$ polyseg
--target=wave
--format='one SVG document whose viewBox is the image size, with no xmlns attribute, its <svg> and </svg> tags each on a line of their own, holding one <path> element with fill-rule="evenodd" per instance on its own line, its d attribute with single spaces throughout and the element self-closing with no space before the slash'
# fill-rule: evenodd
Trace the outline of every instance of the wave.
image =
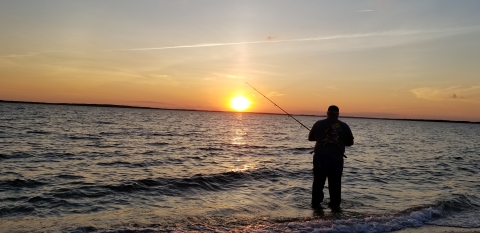
<svg viewBox="0 0 480 233">
<path fill-rule="evenodd" d="M 14 118 L 3 118 L 0 120 L 5 122 L 10 121 L 15 121 L 19 119 Z M 15 128 L 10 126 L 4 125 L 0 125 L 0 128 Z"/>
<path fill-rule="evenodd" d="M 178 178 L 167 178 L 145 179 L 126 181 L 120 184 L 111 184 L 100 186 L 103 188 L 118 192 L 152 191 L 161 195 L 165 195 L 169 196 L 178 195 L 185 192 L 202 190 L 207 191 L 217 191 L 234 188 L 237 182 L 245 182 L 249 180 L 272 179 L 284 176 L 282 171 L 263 168 L 245 172 L 233 171 L 215 174 L 206 175 L 198 174 L 190 177 Z"/>
<path fill-rule="evenodd" d="M 299 147 L 295 148 L 286 148 L 283 150 L 288 151 L 293 154 L 305 154 L 309 153 L 313 151 L 313 148 L 311 147 Z"/>
<path fill-rule="evenodd" d="M 272 227 L 278 229 L 287 229 L 293 232 L 299 231 L 308 232 L 345 232 L 351 233 L 364 232 L 375 233 L 396 231 L 408 228 L 420 227 L 429 221 L 436 218 L 440 218 L 442 214 L 441 208 L 437 207 L 430 207 L 414 211 L 408 212 L 406 214 L 389 216 L 370 216 L 358 218 L 327 220 L 315 220 L 303 222 L 292 222 L 277 224 Z M 266 229 L 263 227 L 259 227 L 249 232 L 261 232 Z"/>
<path fill-rule="evenodd" d="M 474 199 L 478 199 L 477 197 L 469 195 L 455 194 L 454 194 L 452 199 L 448 200 L 443 200 L 439 202 L 439 205 L 443 207 L 441 208 L 445 211 L 463 211 L 472 209 L 476 208 L 480 208 L 480 203 Z"/>
<path fill-rule="evenodd" d="M 74 140 L 99 140 L 103 139 L 101 137 L 91 136 L 84 136 L 86 137 L 80 136 L 68 136 L 69 139 Z"/>
<path fill-rule="evenodd" d="M 138 196 L 153 194 L 158 198 L 163 198 L 160 196 L 182 196 L 201 191 L 212 192 L 235 189 L 239 183 L 246 182 L 253 180 L 275 179 L 292 173 L 275 169 L 262 168 L 245 171 L 233 171 L 209 175 L 197 174 L 189 177 L 159 178 L 150 178 L 134 180 L 128 180 L 112 183 L 100 183 L 94 184 L 82 181 L 86 177 L 74 175 L 62 174 L 55 176 L 55 179 L 62 179 L 65 185 L 51 189 L 42 188 L 54 183 L 40 180 L 20 178 L 7 180 L 0 180 L 0 191 L 4 191 L 8 193 L 17 192 L 16 190 L 30 189 L 34 190 L 35 196 L 31 196 L 32 190 L 14 198 L 0 198 L 0 203 L 4 202 L 3 206 L 0 204 L 1 211 L 0 216 L 31 215 L 37 208 L 39 213 L 44 213 L 51 214 L 65 211 L 69 212 L 76 211 L 88 212 L 97 211 L 107 208 L 115 208 L 106 203 L 121 201 L 118 197 L 119 195 Z M 94 209 L 91 209 L 91 203 L 102 202 L 103 204 Z M 18 205 L 14 203 L 29 203 L 24 206 L 10 206 L 8 203 Z M 85 202 L 90 203 L 89 205 L 79 204 Z M 132 203 L 123 203 L 127 205 Z"/>
<path fill-rule="evenodd" d="M 197 174 L 190 177 L 162 178 L 132 180 L 128 180 L 118 183 L 96 184 L 85 183 L 81 181 L 73 181 L 83 179 L 83 176 L 65 175 L 57 175 L 56 178 L 68 180 L 72 180 L 73 183 L 70 183 L 61 188 L 54 189 L 43 194 L 48 197 L 55 197 L 68 199 L 73 198 L 93 198 L 102 197 L 119 193 L 151 192 L 157 195 L 173 196 L 178 195 L 183 195 L 189 192 L 196 192 L 200 190 L 207 191 L 214 191 L 229 190 L 236 187 L 238 183 L 254 180 L 275 179 L 286 176 L 293 177 L 300 175 L 293 172 L 288 172 L 276 169 L 260 168 L 262 169 L 254 169 L 247 171 L 233 171 L 209 175 Z M 38 188 L 50 184 L 43 181 L 28 179 L 16 179 L 12 180 L 6 180 L 0 181 L 0 190 L 8 191 L 26 188 Z M 110 162 L 105 165 L 111 165 Z"/>
<path fill-rule="evenodd" d="M 143 152 L 140 154 L 149 155 L 155 155 L 159 153 L 158 151 L 150 150 Z"/>
<path fill-rule="evenodd" d="M 61 175 L 57 175 L 56 178 L 65 179 L 83 179 L 86 178 L 82 176 L 72 175 L 64 174 L 66 175 L 62 174 Z"/>
<path fill-rule="evenodd" d="M 154 136 L 165 136 L 169 137 L 176 136 L 181 136 L 181 134 L 169 133 L 153 133 L 151 134 L 141 134 L 141 136 L 149 135 Z"/>
<path fill-rule="evenodd" d="M 41 135 L 51 134 L 51 132 L 48 132 L 40 130 L 30 130 L 32 131 L 28 131 L 25 133 L 32 134 L 43 134 Z"/>
<path fill-rule="evenodd" d="M 114 161 L 112 162 L 102 162 L 96 163 L 96 165 L 104 167 L 120 167 L 139 168 L 143 167 L 156 166 L 163 165 L 164 163 L 160 161 L 158 161 L 146 162 L 148 161 L 136 163 L 121 161 Z"/>
<path fill-rule="evenodd" d="M 66 210 L 68 211 L 75 212 L 81 209 L 83 213 L 95 211 L 97 209 L 104 209 L 90 204 L 81 203 L 77 203 L 75 199 L 71 200 L 66 200 L 61 196 L 43 195 L 40 196 L 29 197 L 22 197 L 22 199 L 26 199 L 20 204 L 0 206 L 0 217 L 24 216 L 31 215 L 38 215 L 42 216 L 45 214 L 50 214 L 55 215 L 60 213 Z"/>
<path fill-rule="evenodd" d="M 0 217 L 9 216 L 13 216 L 29 214 L 35 211 L 35 208 L 27 205 L 18 205 L 20 206 L 6 207 L 0 208 Z"/>
<path fill-rule="evenodd" d="M 184 135 L 179 133 L 173 132 L 141 132 L 140 131 L 139 136 L 152 137 L 173 137 L 182 136 Z"/>
<path fill-rule="evenodd" d="M 49 184 L 48 183 L 36 180 L 26 179 L 22 179 L 16 178 L 18 179 L 10 180 L 0 180 L 0 190 L 9 190 L 13 188 L 36 188 L 42 186 Z"/>
<path fill-rule="evenodd" d="M 147 145 L 156 146 L 162 146 L 169 145 L 169 143 L 163 142 L 157 142 L 153 143 L 146 143 Z"/>
<path fill-rule="evenodd" d="M 411 228 L 418 228 L 427 225 L 442 225 L 435 223 L 449 217 L 448 209 L 463 209 L 473 205 L 469 197 L 462 195 L 458 195 L 449 200 L 441 201 L 437 204 L 429 206 L 411 208 L 397 213 L 381 215 L 366 215 L 347 218 L 342 216 L 342 212 L 331 213 L 334 216 L 303 220 L 297 220 L 293 219 L 289 220 L 281 219 L 277 221 L 266 222 L 258 219 L 251 219 L 248 221 L 241 221 L 243 225 L 227 223 L 221 224 L 210 224 L 203 222 L 192 222 L 177 224 L 170 226 L 158 226 L 130 227 L 102 232 L 116 233 L 123 232 L 141 233 L 148 232 L 150 233 L 167 231 L 172 232 L 250 232 L 254 233 L 259 232 L 311 232 L 334 233 L 363 233 L 367 232 L 372 233 L 391 232 Z M 88 228 L 93 231 L 98 231 L 93 227 L 78 227 L 69 232 L 84 232 Z M 476 225 L 449 225 L 455 227 L 479 228 L 480 224 Z M 323 214 L 323 209 L 319 211 Z"/>
<path fill-rule="evenodd" d="M 100 132 L 99 135 L 106 136 L 123 135 L 121 133 L 107 132 Z"/>
<path fill-rule="evenodd" d="M 48 208 L 49 210 L 50 211 L 54 213 L 60 211 L 56 208 L 65 209 L 72 209 L 70 208 L 76 209 L 81 207 L 85 207 L 86 206 L 85 205 L 77 203 L 71 202 L 61 198 L 53 197 L 48 197 L 36 196 L 29 199 L 28 202 L 36 209 L 44 208 Z M 90 205 L 86 205 L 88 207 L 90 207 Z"/>
<path fill-rule="evenodd" d="M 48 193 L 47 196 L 52 196 L 58 198 L 69 199 L 90 198 L 96 198 L 103 197 L 108 195 L 113 194 L 111 191 L 99 188 L 100 187 L 90 186 L 84 186 L 75 189 L 67 188 L 63 188 L 57 189 L 52 192 Z"/>
<path fill-rule="evenodd" d="M 101 121 L 95 121 L 97 122 L 93 122 L 97 124 L 103 124 L 108 125 L 117 124 L 115 122 Z"/>
<path fill-rule="evenodd" d="M 113 162 L 102 162 L 96 163 L 96 165 L 103 166 L 107 166 L 107 167 L 120 165 L 124 165 L 131 166 L 132 164 L 133 163 L 122 161 L 115 161 Z"/>
<path fill-rule="evenodd" d="M 198 150 L 211 151 L 222 151 L 225 149 L 214 147 L 201 147 L 197 149 L 200 149 Z"/>
</svg>

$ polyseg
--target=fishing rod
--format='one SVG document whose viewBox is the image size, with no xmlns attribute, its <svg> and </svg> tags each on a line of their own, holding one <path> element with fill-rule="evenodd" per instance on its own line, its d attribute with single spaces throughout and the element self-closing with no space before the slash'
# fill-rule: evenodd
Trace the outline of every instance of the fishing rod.
<svg viewBox="0 0 480 233">
<path fill-rule="evenodd" d="M 306 128 L 306 129 L 310 131 L 310 128 L 309 128 L 299 121 L 294 117 L 279 106 L 276 104 L 271 100 L 255 88 L 247 82 L 244 82 L 251 87 L 260 94 L 272 103 L 277 107 L 287 114 L 289 116 L 299 123 L 301 125 Z M 348 157 L 344 155 L 343 155 L 346 159 Z M 312 152 L 314 151 L 310 152 L 310 153 L 314 153 Z"/>
<path fill-rule="evenodd" d="M 279 106 L 267 97 L 264 95 L 259 91 L 247 82 L 244 82 L 251 87 L 260 94 L 272 103 L 277 107 L 287 114 L 288 116 L 292 118 L 305 128 L 310 131 L 310 128 L 309 128 L 299 121 L 294 117 Z"/>
</svg>

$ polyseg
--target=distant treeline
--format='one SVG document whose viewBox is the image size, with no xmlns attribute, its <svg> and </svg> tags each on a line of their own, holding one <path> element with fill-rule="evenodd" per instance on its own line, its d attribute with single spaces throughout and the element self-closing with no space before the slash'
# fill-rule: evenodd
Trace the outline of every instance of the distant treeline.
<svg viewBox="0 0 480 233">
<path fill-rule="evenodd" d="M 151 107 L 133 106 L 126 105 L 104 104 L 97 104 L 75 103 L 58 103 L 38 102 L 20 101 L 0 100 L 0 103 L 12 103 L 33 104 L 56 105 L 78 106 L 97 107 L 104 107 L 125 108 L 148 109 L 168 110 L 189 111 L 217 112 L 230 112 L 228 111 L 201 110 L 189 109 L 184 109 L 162 108 Z M 480 124 L 480 122 L 466 121 L 445 120 L 429 119 L 410 119 L 388 118 L 362 117 L 350 116 L 340 116 L 343 118 L 369 119 L 384 120 L 390 120 L 413 121 L 436 122 L 461 123 L 476 124 Z M 251 112 L 244 112 L 246 113 L 259 114 L 282 115 L 287 115 L 282 113 L 273 113 Z M 291 114 L 298 116 L 325 116 L 323 115 L 318 115 L 296 114 Z"/>
</svg>

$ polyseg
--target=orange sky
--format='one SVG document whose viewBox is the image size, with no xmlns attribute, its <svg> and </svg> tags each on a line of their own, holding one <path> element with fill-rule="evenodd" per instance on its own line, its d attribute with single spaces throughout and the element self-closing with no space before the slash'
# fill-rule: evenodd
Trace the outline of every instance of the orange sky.
<svg viewBox="0 0 480 233">
<path fill-rule="evenodd" d="M 342 115 L 375 117 L 440 119 L 480 121 L 480 17 L 474 10 L 480 8 L 479 2 L 465 2 L 461 4 L 433 1 L 418 2 L 376 1 L 336 2 L 248 1 L 229 2 L 221 1 L 152 1 L 134 3 L 130 1 L 74 2 L 47 1 L 40 3 L 9 1 L 0 3 L 0 29 L 2 33 L 0 47 L 0 99 L 5 100 L 75 103 L 115 104 L 141 106 L 206 110 L 232 110 L 229 106 L 230 99 L 239 93 L 249 98 L 252 104 L 248 111 L 281 113 L 282 112 L 245 83 L 250 83 L 291 114 L 324 114 L 329 105 L 334 104 L 340 107 Z"/>
</svg>

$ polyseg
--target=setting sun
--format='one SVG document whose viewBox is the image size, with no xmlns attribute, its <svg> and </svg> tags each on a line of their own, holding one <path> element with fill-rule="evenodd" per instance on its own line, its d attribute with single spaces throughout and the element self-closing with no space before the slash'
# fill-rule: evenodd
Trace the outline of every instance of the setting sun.
<svg viewBox="0 0 480 233">
<path fill-rule="evenodd" d="M 236 95 L 238 96 L 233 97 L 230 102 L 230 106 L 237 111 L 242 111 L 246 109 L 250 106 L 251 102 L 248 99 L 241 95 Z"/>
</svg>

